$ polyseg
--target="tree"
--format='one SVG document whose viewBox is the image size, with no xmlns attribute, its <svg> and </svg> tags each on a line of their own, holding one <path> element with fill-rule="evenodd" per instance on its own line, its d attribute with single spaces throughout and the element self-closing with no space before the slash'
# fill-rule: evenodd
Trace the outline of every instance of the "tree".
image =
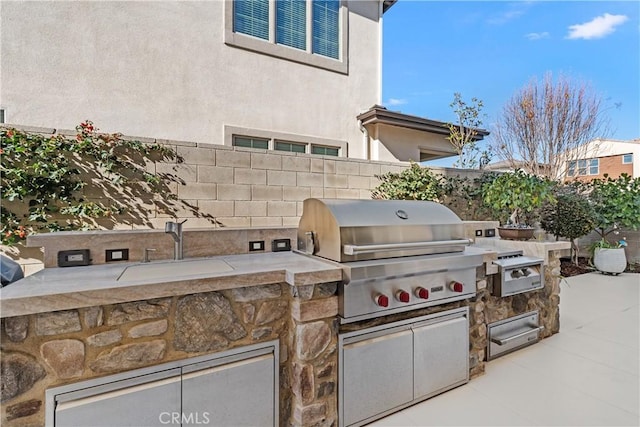
<svg viewBox="0 0 640 427">
<path fill-rule="evenodd" d="M 606 241 L 606 237 L 611 233 L 617 234 L 620 228 L 637 230 L 640 226 L 640 178 L 633 178 L 627 174 L 623 174 L 619 177 L 614 179 L 605 174 L 605 179 L 596 179 L 590 182 L 592 189 L 589 197 L 593 205 L 596 215 L 595 219 L 596 229 L 604 244 Z"/>
<path fill-rule="evenodd" d="M 477 144 L 479 138 L 480 128 L 482 125 L 482 117 L 481 113 L 483 106 L 483 101 L 473 97 L 470 105 L 463 101 L 460 93 L 454 93 L 454 100 L 450 105 L 454 112 L 457 118 L 457 124 L 447 123 L 450 134 L 446 139 L 450 142 L 458 155 L 458 159 L 453 165 L 454 167 L 465 168 L 481 168 L 489 162 L 491 156 L 489 151 L 483 151 L 481 154 Z"/>
<path fill-rule="evenodd" d="M 591 232 L 595 226 L 595 212 L 589 200 L 581 193 L 579 189 L 573 186 L 565 186 L 559 188 L 559 193 L 556 197 L 556 201 L 545 204 L 542 210 L 542 215 L 541 224 L 542 228 L 556 237 L 556 241 L 560 237 L 564 237 L 569 239 L 571 243 L 571 260 L 578 266 L 578 257 L 579 249 L 576 240 L 577 239 Z"/>
<path fill-rule="evenodd" d="M 602 110 L 602 102 L 586 82 L 574 81 L 562 75 L 554 80 L 552 73 L 547 73 L 542 81 L 535 79 L 512 96 L 503 109 L 492 132 L 493 138 L 492 150 L 500 159 L 506 161 L 512 169 L 519 167 L 530 173 L 546 176 L 553 179 L 559 179 L 565 175 L 569 161 L 589 158 L 589 150 L 596 149 L 595 145 L 586 143 L 599 139 L 606 138 L 608 121 Z"/>
</svg>

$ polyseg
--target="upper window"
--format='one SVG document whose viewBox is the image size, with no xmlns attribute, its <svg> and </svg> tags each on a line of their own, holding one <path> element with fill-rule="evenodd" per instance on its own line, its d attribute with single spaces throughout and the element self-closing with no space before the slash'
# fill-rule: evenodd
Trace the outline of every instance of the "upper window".
<svg viewBox="0 0 640 427">
<path fill-rule="evenodd" d="M 269 0 L 236 0 L 234 11 L 234 24 L 233 22 L 234 31 L 267 40 L 269 39 Z"/>
<path fill-rule="evenodd" d="M 571 161 L 569 162 L 567 172 L 567 176 L 574 176 L 599 175 L 599 159 L 581 159 L 583 160 Z"/>
<path fill-rule="evenodd" d="M 306 15 L 307 9 L 306 0 L 278 0 L 276 3 L 276 43 L 303 50 L 306 50 L 306 26 L 307 22 Z"/>
<path fill-rule="evenodd" d="M 629 164 L 633 163 L 633 154 L 624 154 L 623 156 L 622 163 L 625 164 Z"/>
<path fill-rule="evenodd" d="M 228 0 L 225 37 L 225 43 L 283 58 L 345 73 L 347 72 L 347 61 L 346 39 L 348 13 L 342 10 L 342 0 Z"/>
<path fill-rule="evenodd" d="M 337 59 L 339 58 L 339 0 L 315 0 L 313 3 L 313 53 Z"/>
</svg>

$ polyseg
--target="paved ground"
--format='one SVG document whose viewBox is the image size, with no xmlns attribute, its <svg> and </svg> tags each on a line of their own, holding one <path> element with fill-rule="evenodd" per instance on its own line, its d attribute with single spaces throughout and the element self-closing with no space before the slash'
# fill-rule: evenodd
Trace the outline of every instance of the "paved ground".
<svg viewBox="0 0 640 427">
<path fill-rule="evenodd" d="M 485 375 L 472 380 L 467 384 L 375 422 L 371 426 L 587 426 L 640 425 L 639 367 L 640 315 L 640 274 L 625 274 L 615 277 L 590 273 L 569 278 L 561 284 L 560 333 L 531 346 L 488 363 Z"/>
</svg>

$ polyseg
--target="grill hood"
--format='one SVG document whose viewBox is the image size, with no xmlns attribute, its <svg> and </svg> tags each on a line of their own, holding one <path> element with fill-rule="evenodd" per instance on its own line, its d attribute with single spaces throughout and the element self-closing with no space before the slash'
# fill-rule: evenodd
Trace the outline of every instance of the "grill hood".
<svg viewBox="0 0 640 427">
<path fill-rule="evenodd" d="M 464 239 L 464 226 L 459 217 L 445 206 L 430 201 L 322 199 L 311 198 L 304 201 L 303 210 L 298 229 L 298 250 L 338 262 L 347 262 L 407 256 L 454 252 L 462 252 L 471 241 Z"/>
</svg>

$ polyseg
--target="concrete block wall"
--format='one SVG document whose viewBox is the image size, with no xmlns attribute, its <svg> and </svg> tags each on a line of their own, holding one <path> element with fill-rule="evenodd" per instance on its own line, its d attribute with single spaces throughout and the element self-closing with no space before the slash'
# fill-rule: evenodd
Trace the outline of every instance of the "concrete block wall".
<svg viewBox="0 0 640 427">
<path fill-rule="evenodd" d="M 375 162 L 356 159 L 251 149 L 210 144 L 199 144 L 170 141 L 161 141 L 167 145 L 174 147 L 181 158 L 182 163 L 155 163 L 155 172 L 171 174 L 181 180 L 182 184 L 175 186 L 175 194 L 180 201 L 187 201 L 197 208 L 197 212 L 184 210 L 173 217 L 189 219 L 184 228 L 213 227 L 296 227 L 302 211 L 302 202 L 309 197 L 371 199 L 371 190 L 379 184 L 379 180 L 374 176 L 388 172 L 399 172 L 408 167 L 408 163 Z M 156 216 L 150 221 L 155 228 L 162 228 L 167 217 L 156 211 Z M 213 224 L 208 216 L 216 218 Z"/>
</svg>

